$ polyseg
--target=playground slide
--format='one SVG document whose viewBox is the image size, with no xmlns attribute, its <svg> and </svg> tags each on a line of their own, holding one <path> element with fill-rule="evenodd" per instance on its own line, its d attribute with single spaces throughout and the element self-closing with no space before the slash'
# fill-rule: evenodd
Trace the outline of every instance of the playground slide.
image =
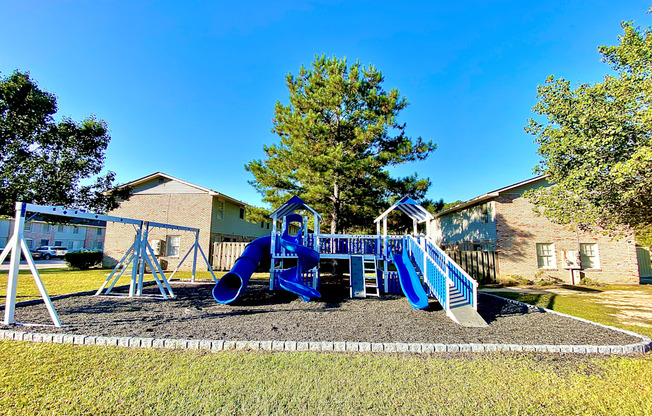
<svg viewBox="0 0 652 416">
<path fill-rule="evenodd" d="M 299 244 L 291 238 L 281 238 L 281 245 L 289 251 L 297 255 L 297 266 L 291 268 L 283 271 L 279 278 L 279 284 L 281 288 L 301 296 L 303 300 L 321 297 L 320 293 L 315 289 L 303 283 L 301 277 L 303 272 L 316 266 L 319 262 L 319 253 L 312 249 Z"/>
<path fill-rule="evenodd" d="M 219 280 L 213 289 L 213 296 L 218 303 L 228 304 L 238 298 L 247 285 L 251 276 L 258 266 L 261 260 L 265 255 L 269 256 L 271 240 L 271 236 L 263 236 L 253 241 L 246 246 L 242 254 L 236 261 L 232 269 Z"/>
<path fill-rule="evenodd" d="M 428 295 L 424 289 L 412 263 L 407 254 L 406 250 L 404 250 L 402 255 L 393 254 L 393 259 L 398 271 L 399 281 L 403 292 L 414 309 L 424 309 L 428 307 Z"/>
<path fill-rule="evenodd" d="M 258 266 L 263 256 L 269 255 L 271 236 L 264 236 L 253 241 L 246 246 L 242 254 L 236 261 L 232 269 L 219 280 L 213 289 L 213 296 L 218 303 L 227 304 L 237 299 L 246 288 L 250 278 Z M 315 267 L 319 261 L 319 255 L 316 251 L 296 243 L 294 238 L 287 236 L 281 236 L 281 244 L 289 251 L 297 254 L 298 260 L 298 265 L 282 272 L 279 281 L 281 288 L 301 296 L 305 300 L 316 297 L 320 297 L 320 292 L 304 284 L 301 280 L 301 273 L 305 270 Z"/>
</svg>

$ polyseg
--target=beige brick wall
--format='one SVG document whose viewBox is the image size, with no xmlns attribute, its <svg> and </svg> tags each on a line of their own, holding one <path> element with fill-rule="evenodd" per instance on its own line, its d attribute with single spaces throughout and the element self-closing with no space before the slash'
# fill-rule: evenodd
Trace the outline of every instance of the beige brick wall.
<svg viewBox="0 0 652 416">
<path fill-rule="evenodd" d="M 538 216 L 533 212 L 531 203 L 517 193 L 498 197 L 495 204 L 497 235 L 498 273 L 503 277 L 517 275 L 530 279 L 539 271 L 536 247 L 537 243 L 554 243 L 556 263 L 556 269 L 543 269 L 544 275 L 554 277 L 570 284 L 570 272 L 561 266 L 561 251 L 579 251 L 579 243 L 597 243 L 599 252 L 600 268 L 596 270 L 582 270 L 582 275 L 594 281 L 606 283 L 614 283 L 639 284 L 635 241 L 632 233 L 617 241 L 605 236 L 569 230 L 569 227 L 554 224 L 542 216 Z"/>
<path fill-rule="evenodd" d="M 200 246 L 208 258 L 209 254 L 212 202 L 213 197 L 207 194 L 136 194 L 126 201 L 122 202 L 119 208 L 108 213 L 110 215 L 144 220 L 191 227 L 200 229 L 199 238 Z M 134 226 L 130 225 L 108 222 L 106 232 L 104 266 L 113 267 L 123 256 L 133 242 L 135 234 Z M 180 257 L 172 257 L 162 256 L 161 259 L 168 260 L 168 269 L 173 270 L 194 242 L 195 236 L 193 232 L 172 230 L 157 228 L 151 228 L 148 240 L 159 239 L 166 240 L 167 236 L 180 235 Z M 190 270 L 192 263 L 192 254 L 183 265 L 182 270 Z M 199 254 L 198 259 L 198 270 L 206 270 L 205 264 Z"/>
</svg>

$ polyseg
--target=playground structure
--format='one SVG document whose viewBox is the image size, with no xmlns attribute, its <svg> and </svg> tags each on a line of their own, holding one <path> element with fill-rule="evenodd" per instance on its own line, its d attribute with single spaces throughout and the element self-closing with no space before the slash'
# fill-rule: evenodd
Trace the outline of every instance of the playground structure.
<svg viewBox="0 0 652 416">
<path fill-rule="evenodd" d="M 68 218 L 75 218 L 106 221 L 133 225 L 135 232 L 134 242 L 97 291 L 96 295 L 111 295 L 114 286 L 130 265 L 132 265 L 130 282 L 127 297 L 152 296 L 143 294 L 145 265 L 149 266 L 162 299 L 174 298 L 175 296 L 148 240 L 148 233 L 151 228 L 161 228 L 192 232 L 195 234 L 195 242 L 176 267 L 170 278 L 175 274 L 191 253 L 193 253 L 192 275 L 191 282 L 195 281 L 198 254 L 201 254 L 215 282 L 219 281 L 214 274 L 205 255 L 198 242 L 199 230 L 195 228 L 92 213 L 79 209 L 71 209 L 55 206 L 46 206 L 17 202 L 13 233 L 11 239 L 0 254 L 0 264 L 11 254 L 8 278 L 4 320 L 4 325 L 15 324 L 16 291 L 21 254 L 25 257 L 26 261 L 53 323 L 57 327 L 62 327 L 61 322 L 48 294 L 25 241 L 24 234 L 25 223 L 38 214 Z M 32 217 L 27 218 L 28 211 L 34 213 Z"/>
<path fill-rule="evenodd" d="M 379 296 L 384 293 L 405 294 L 412 307 L 418 309 L 425 309 L 429 306 L 428 297 L 435 297 L 452 320 L 466 326 L 486 326 L 486 322 L 477 314 L 477 282 L 471 277 L 427 236 L 417 234 L 418 224 L 425 222 L 428 232 L 432 215 L 409 197 L 405 197 L 389 208 L 375 220 L 378 235 L 359 235 L 321 234 L 318 227 L 322 217 L 299 198 L 294 196 L 271 214 L 273 228 L 270 236 L 261 237 L 248 245 L 232 269 L 214 286 L 213 295 L 219 303 L 232 303 L 245 289 L 251 276 L 263 257 L 269 253 L 271 260 L 269 284 L 270 290 L 284 289 L 297 294 L 305 300 L 319 297 L 320 274 L 319 259 L 341 259 L 350 261 L 350 297 Z M 387 217 L 393 210 L 399 210 L 413 219 L 413 235 L 387 235 Z M 313 233 L 309 233 L 307 225 L 308 219 L 294 212 L 299 210 L 306 211 L 314 217 Z M 295 236 L 289 232 L 293 223 L 298 224 L 299 230 Z M 291 260 L 296 266 L 286 268 L 285 264 Z M 280 222 L 281 230 L 277 228 Z"/>
<path fill-rule="evenodd" d="M 449 316 L 455 321 L 465 326 L 487 326 L 477 312 L 477 282 L 439 248 L 429 237 L 417 234 L 417 224 L 425 222 L 428 230 L 432 215 L 410 198 L 404 197 L 375 220 L 378 235 L 355 235 L 321 234 L 319 228 L 322 217 L 299 198 L 295 196 L 272 213 L 273 227 L 271 235 L 259 238 L 248 245 L 230 272 L 219 280 L 215 277 L 208 261 L 199 244 L 199 230 L 195 228 L 91 213 L 82 210 L 17 202 L 14 229 L 11 239 L 0 254 L 0 263 L 11 253 L 6 297 L 4 325 L 15 324 L 16 289 L 21 252 L 25 258 L 54 325 L 61 328 L 61 323 L 42 281 L 29 251 L 23 235 L 27 212 L 72 218 L 108 221 L 133 225 L 135 232 L 134 242 L 95 294 L 110 295 L 116 283 L 132 264 L 128 297 L 151 296 L 143 294 L 145 265 L 149 266 L 162 300 L 176 297 L 147 239 L 150 228 L 154 227 L 195 232 L 195 242 L 169 277 L 174 275 L 189 255 L 193 252 L 192 279 L 194 283 L 198 254 L 201 254 L 216 284 L 212 294 L 219 303 L 231 303 L 239 297 L 264 256 L 270 255 L 271 259 L 269 286 L 271 290 L 283 289 L 297 294 L 305 301 L 320 297 L 319 288 L 320 282 L 319 263 L 320 259 L 347 259 L 350 265 L 350 297 L 379 296 L 383 293 L 404 293 L 413 308 L 422 309 L 429 307 L 428 296 L 435 297 Z M 413 221 L 414 235 L 396 236 L 387 234 L 387 216 L 394 210 L 398 210 L 408 215 Z M 308 218 L 295 213 L 299 210 L 306 211 L 315 218 L 312 233 L 308 229 Z"/>
</svg>

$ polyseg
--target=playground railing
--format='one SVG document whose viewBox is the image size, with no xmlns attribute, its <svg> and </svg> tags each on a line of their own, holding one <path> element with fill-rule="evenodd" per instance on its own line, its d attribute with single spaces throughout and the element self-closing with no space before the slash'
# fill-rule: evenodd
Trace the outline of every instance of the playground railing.
<svg viewBox="0 0 652 416">
<path fill-rule="evenodd" d="M 429 290 L 429 295 L 436 297 L 439 302 L 447 313 L 450 309 L 449 297 L 450 298 L 448 279 L 446 274 L 445 269 L 441 268 L 425 249 L 424 245 L 419 242 L 416 238 L 410 236 L 404 238 L 404 249 L 407 249 L 410 257 L 420 270 L 424 280 Z"/>
<path fill-rule="evenodd" d="M 381 251 L 381 243 L 380 236 L 374 235 L 354 235 L 332 234 L 319 234 L 317 236 L 319 243 L 319 250 L 320 254 L 364 255 L 379 255 Z"/>
<path fill-rule="evenodd" d="M 441 269 L 447 271 L 447 276 L 463 297 L 473 308 L 477 310 L 477 291 L 478 283 L 465 271 L 428 237 L 420 237 L 419 240 L 423 240 L 427 254 L 436 262 Z"/>
<path fill-rule="evenodd" d="M 404 244 L 404 240 L 403 236 L 392 235 L 388 235 L 387 237 L 387 245 L 386 243 L 387 251 L 386 255 L 388 259 L 394 254 L 402 254 Z"/>
</svg>

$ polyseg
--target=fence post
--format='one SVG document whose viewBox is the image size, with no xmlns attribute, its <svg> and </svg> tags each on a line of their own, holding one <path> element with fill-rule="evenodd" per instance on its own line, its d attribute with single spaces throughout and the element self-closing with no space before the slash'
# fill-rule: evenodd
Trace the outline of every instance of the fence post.
<svg viewBox="0 0 652 416">
<path fill-rule="evenodd" d="M 422 259 L 422 273 L 424 282 L 428 281 L 427 280 L 427 264 L 426 249 L 426 245 L 425 238 L 421 238 Z"/>
</svg>

